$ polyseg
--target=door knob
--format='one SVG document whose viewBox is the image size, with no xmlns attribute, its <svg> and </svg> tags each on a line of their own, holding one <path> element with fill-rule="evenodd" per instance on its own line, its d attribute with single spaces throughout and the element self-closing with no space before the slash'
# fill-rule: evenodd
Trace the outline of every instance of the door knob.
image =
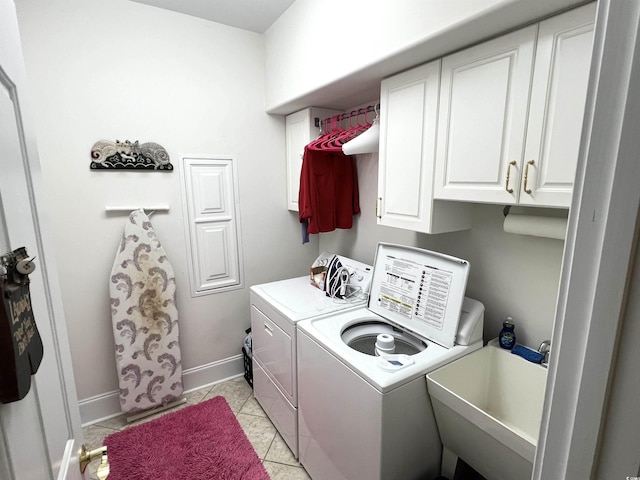
<svg viewBox="0 0 640 480">
<path fill-rule="evenodd" d="M 85 445 L 83 443 L 79 461 L 80 469 L 82 473 L 84 473 L 89 463 L 96 458 L 101 457 L 101 462 L 97 470 L 97 476 L 99 480 L 107 480 L 109 473 L 109 466 L 107 454 L 107 447 L 103 446 L 87 452 Z"/>
<path fill-rule="evenodd" d="M 106 446 L 101 458 L 101 462 L 97 470 L 97 476 L 98 480 L 106 480 L 108 477 L 110 469 L 109 465 L 106 450 Z"/>
</svg>

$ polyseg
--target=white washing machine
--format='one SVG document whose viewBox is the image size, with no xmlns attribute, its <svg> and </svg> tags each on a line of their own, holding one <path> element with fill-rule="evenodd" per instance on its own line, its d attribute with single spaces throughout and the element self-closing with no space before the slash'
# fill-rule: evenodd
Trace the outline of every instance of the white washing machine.
<svg viewBox="0 0 640 480">
<path fill-rule="evenodd" d="M 253 286 L 250 290 L 252 338 L 252 359 L 254 395 L 295 456 L 298 457 L 297 374 L 296 356 L 297 340 L 296 323 L 304 319 L 317 318 L 333 313 L 358 308 L 366 304 L 371 279 L 372 267 L 345 257 L 336 256 L 346 270 L 343 277 L 346 285 L 345 298 L 331 298 L 322 290 L 311 285 L 309 276 L 300 277 Z"/>
<path fill-rule="evenodd" d="M 451 361 L 482 347 L 484 308 L 481 302 L 464 297 L 469 268 L 468 261 L 421 249 L 381 243 L 377 250 L 368 306 L 298 323 L 298 385 L 299 459 L 313 480 L 405 480 L 432 479 L 439 475 L 442 448 L 427 389 L 425 374 Z"/>
</svg>

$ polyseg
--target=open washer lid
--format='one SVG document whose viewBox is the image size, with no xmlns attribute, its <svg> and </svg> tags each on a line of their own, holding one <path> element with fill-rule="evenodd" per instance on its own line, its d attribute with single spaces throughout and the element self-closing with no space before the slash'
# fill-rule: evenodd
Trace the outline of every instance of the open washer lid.
<svg viewBox="0 0 640 480">
<path fill-rule="evenodd" d="M 406 329 L 448 348 L 453 347 L 465 293 L 470 264 L 465 260 L 439 253 L 413 247 L 383 243 L 379 243 L 375 258 L 369 304 L 369 310 Z"/>
</svg>

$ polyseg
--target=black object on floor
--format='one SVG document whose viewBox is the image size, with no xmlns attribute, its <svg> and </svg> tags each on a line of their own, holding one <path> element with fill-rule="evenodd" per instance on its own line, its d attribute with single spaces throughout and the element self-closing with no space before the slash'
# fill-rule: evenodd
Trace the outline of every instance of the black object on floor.
<svg viewBox="0 0 640 480">
<path fill-rule="evenodd" d="M 465 462 L 459 458 L 457 464 L 455 474 L 453 480 L 486 480 L 486 479 Z"/>
</svg>

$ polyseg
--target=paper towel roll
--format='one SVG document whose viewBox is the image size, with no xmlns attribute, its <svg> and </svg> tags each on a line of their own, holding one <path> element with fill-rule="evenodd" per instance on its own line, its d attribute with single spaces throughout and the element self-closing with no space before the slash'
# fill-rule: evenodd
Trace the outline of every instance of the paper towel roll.
<svg viewBox="0 0 640 480">
<path fill-rule="evenodd" d="M 505 218 L 503 227 L 505 232 L 517 234 L 551 238 L 562 240 L 565 239 L 567 224 L 567 219 L 562 217 L 556 217 L 532 215 L 526 215 L 509 213 Z"/>
</svg>

